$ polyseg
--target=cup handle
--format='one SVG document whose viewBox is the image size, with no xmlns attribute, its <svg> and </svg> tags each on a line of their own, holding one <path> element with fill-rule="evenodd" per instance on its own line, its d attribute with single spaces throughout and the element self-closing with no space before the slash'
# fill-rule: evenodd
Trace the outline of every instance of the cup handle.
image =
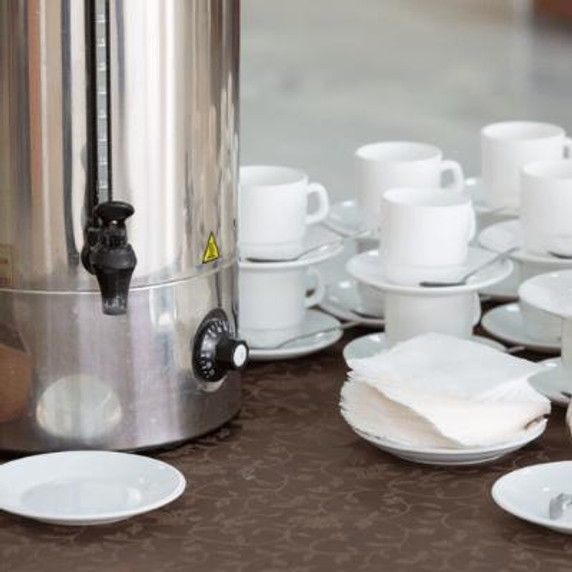
<svg viewBox="0 0 572 572">
<path fill-rule="evenodd" d="M 460 191 L 464 190 L 465 186 L 465 181 L 464 174 L 463 170 L 461 166 L 458 162 L 451 160 L 443 160 L 441 163 L 441 174 L 450 171 L 453 176 L 453 180 L 452 184 L 446 187 L 455 190 Z"/>
<path fill-rule="evenodd" d="M 566 137 L 564 141 L 564 157 L 569 159 L 572 158 L 572 138 L 568 137 Z"/>
<path fill-rule="evenodd" d="M 474 293 L 473 298 L 473 326 L 477 326 L 480 321 L 482 314 L 481 301 L 478 293 Z"/>
<path fill-rule="evenodd" d="M 325 285 L 322 276 L 319 271 L 315 268 L 310 267 L 306 273 L 313 278 L 315 282 L 314 291 L 311 295 L 306 297 L 305 302 L 305 307 L 309 308 L 318 304 L 321 302 L 325 294 Z"/>
<path fill-rule="evenodd" d="M 328 193 L 324 186 L 318 183 L 309 183 L 307 189 L 307 195 L 315 194 L 318 196 L 319 204 L 318 210 L 314 213 L 307 215 L 306 220 L 307 225 L 311 225 L 323 221 L 329 214 L 330 205 Z"/>
</svg>

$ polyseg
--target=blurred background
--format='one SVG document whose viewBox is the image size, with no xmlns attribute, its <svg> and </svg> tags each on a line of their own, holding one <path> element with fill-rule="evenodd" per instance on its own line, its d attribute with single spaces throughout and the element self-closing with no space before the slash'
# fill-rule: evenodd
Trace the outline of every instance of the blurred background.
<svg viewBox="0 0 572 572">
<path fill-rule="evenodd" d="M 542 120 L 557 123 L 572 132 L 572 0 L 351 0 L 242 0 L 242 98 L 241 163 L 271 163 L 299 167 L 327 186 L 334 202 L 353 195 L 353 152 L 359 145 L 376 140 L 393 139 L 420 140 L 440 145 L 447 157 L 462 162 L 467 176 L 479 175 L 479 128 L 496 120 L 517 119 Z"/>
</svg>

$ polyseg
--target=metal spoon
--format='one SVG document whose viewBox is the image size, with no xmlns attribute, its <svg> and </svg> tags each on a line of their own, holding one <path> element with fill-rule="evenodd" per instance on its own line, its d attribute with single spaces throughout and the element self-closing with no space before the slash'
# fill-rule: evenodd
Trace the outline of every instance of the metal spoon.
<svg viewBox="0 0 572 572">
<path fill-rule="evenodd" d="M 481 265 L 472 270 L 457 281 L 451 282 L 429 281 L 421 281 L 418 286 L 430 288 L 448 287 L 461 286 L 467 283 L 468 279 L 490 265 L 497 262 L 502 259 L 506 258 L 511 253 L 519 249 L 519 247 L 513 247 L 498 254 Z"/>
<path fill-rule="evenodd" d="M 314 332 L 294 337 L 286 340 L 277 345 L 269 347 L 259 348 L 257 349 L 268 350 L 275 350 L 280 349 L 291 343 L 302 339 L 315 337 L 323 335 L 331 332 L 343 330 L 347 330 L 361 325 L 361 322 L 357 321 L 353 321 L 351 322 L 347 322 L 334 327 L 332 327 Z"/>
<path fill-rule="evenodd" d="M 556 258 L 566 260 L 572 260 L 572 255 L 569 255 L 561 254 L 549 251 L 548 254 Z"/>
<path fill-rule="evenodd" d="M 317 245 L 307 249 L 294 257 L 288 258 L 264 259 L 251 257 L 246 259 L 247 261 L 259 263 L 291 262 L 296 261 L 309 254 L 324 251 L 334 246 L 343 245 L 345 241 L 360 238 L 372 233 L 368 230 L 355 233 L 355 234 Z"/>
</svg>

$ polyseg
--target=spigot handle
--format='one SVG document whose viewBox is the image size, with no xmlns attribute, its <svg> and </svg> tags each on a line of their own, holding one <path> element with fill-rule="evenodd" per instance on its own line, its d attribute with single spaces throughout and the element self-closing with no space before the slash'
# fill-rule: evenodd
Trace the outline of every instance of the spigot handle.
<svg viewBox="0 0 572 572">
<path fill-rule="evenodd" d="M 108 201 L 97 205 L 95 209 L 95 214 L 102 222 L 106 227 L 115 222 L 118 226 L 123 226 L 126 220 L 133 215 L 135 211 L 133 206 L 128 203 L 120 201 Z"/>
</svg>

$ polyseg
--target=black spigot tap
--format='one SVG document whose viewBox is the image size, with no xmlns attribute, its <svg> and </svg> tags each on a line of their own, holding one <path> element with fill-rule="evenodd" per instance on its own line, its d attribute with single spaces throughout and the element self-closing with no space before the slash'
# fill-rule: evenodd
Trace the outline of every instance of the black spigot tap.
<svg viewBox="0 0 572 572">
<path fill-rule="evenodd" d="M 125 221 L 135 213 L 132 205 L 119 201 L 109 201 L 97 205 L 94 214 L 99 224 L 96 228 L 91 229 L 93 245 L 89 247 L 87 267 L 97 278 L 102 297 L 103 312 L 107 315 L 124 315 L 127 311 L 129 290 L 132 275 L 137 263 L 137 259 L 134 251 L 128 240 Z"/>
</svg>

